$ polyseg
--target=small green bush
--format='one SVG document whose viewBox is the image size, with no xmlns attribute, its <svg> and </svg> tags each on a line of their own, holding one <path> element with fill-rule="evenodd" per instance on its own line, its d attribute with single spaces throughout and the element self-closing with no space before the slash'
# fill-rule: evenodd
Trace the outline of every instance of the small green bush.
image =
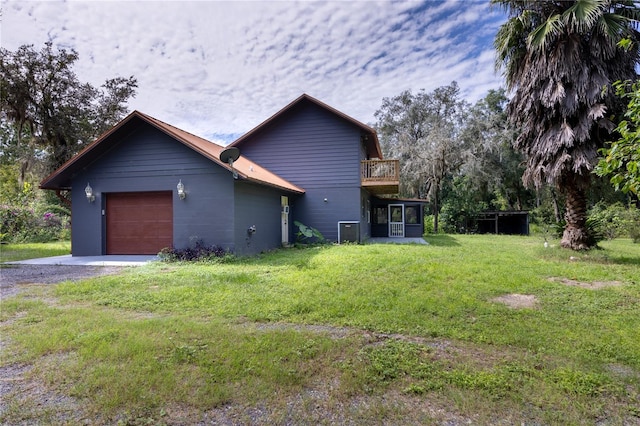
<svg viewBox="0 0 640 426">
<path fill-rule="evenodd" d="M 0 235 L 5 242 L 20 242 L 20 235 L 26 230 L 32 229 L 35 225 L 35 216 L 33 211 L 23 207 L 6 205 L 2 205 L 0 208 Z"/>
<path fill-rule="evenodd" d="M 634 242 L 640 241 L 640 210 L 634 206 L 625 207 L 621 202 L 610 205 L 600 202 L 595 205 L 589 212 L 589 222 L 592 226 L 595 234 L 609 240 L 621 237 L 628 237 L 632 238 Z"/>
<path fill-rule="evenodd" d="M 425 215 L 424 218 L 424 235 L 426 235 L 433 234 L 435 229 L 434 226 L 434 216 L 432 215 Z"/>
</svg>

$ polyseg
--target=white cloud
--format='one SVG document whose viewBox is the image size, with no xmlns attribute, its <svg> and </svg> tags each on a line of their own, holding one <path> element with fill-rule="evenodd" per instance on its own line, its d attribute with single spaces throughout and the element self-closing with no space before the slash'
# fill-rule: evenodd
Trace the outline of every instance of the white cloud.
<svg viewBox="0 0 640 426">
<path fill-rule="evenodd" d="M 110 2 L 70 1 L 4 1 L 2 21 L 2 47 L 12 50 L 23 44 L 41 45 L 50 39 L 58 46 L 76 49 L 81 57 L 75 67 L 80 78 L 97 85 L 112 77 L 134 75 L 139 81 L 138 96 L 130 102 L 130 106 L 189 131 L 207 137 L 243 134 L 304 92 L 312 95 L 363 122 L 370 122 L 383 97 L 393 96 L 406 89 L 431 90 L 456 80 L 469 101 L 473 102 L 501 84 L 500 76 L 494 73 L 492 43 L 493 36 L 503 18 L 483 0 L 451 0 L 444 2 L 375 2 L 365 1 L 331 2 L 224 2 L 212 1 L 170 2 L 131 1 Z"/>
</svg>

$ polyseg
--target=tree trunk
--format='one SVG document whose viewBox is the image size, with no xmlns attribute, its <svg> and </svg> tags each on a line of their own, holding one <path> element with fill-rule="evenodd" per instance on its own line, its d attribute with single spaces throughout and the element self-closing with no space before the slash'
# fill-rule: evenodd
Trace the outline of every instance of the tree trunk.
<svg viewBox="0 0 640 426">
<path fill-rule="evenodd" d="M 563 187 L 566 197 L 566 211 L 565 216 L 566 226 L 560 243 L 562 247 L 577 250 L 586 250 L 591 248 L 589 233 L 586 225 L 587 213 L 587 200 L 585 191 L 583 185 L 576 181 L 579 177 L 571 179 L 567 179 L 568 182 Z"/>
<path fill-rule="evenodd" d="M 26 182 L 26 177 L 27 171 L 29 167 L 29 161 L 28 159 L 20 162 L 20 172 L 19 170 L 17 181 L 18 179 L 18 185 L 21 191 L 24 187 L 24 183 Z"/>
<path fill-rule="evenodd" d="M 550 189 L 551 199 L 552 199 L 552 203 L 554 214 L 554 216 L 556 224 L 558 224 L 561 222 L 560 209 L 558 200 L 557 195 L 554 189 Z"/>
<path fill-rule="evenodd" d="M 53 147 L 51 157 L 51 162 L 49 170 L 54 171 L 65 163 L 70 157 L 69 152 L 69 148 L 67 145 L 65 140 L 61 137 L 56 137 L 53 143 Z"/>
<path fill-rule="evenodd" d="M 439 192 L 436 188 L 434 199 L 433 209 L 434 221 L 434 234 L 438 234 L 439 230 L 439 201 L 438 192 Z"/>
</svg>

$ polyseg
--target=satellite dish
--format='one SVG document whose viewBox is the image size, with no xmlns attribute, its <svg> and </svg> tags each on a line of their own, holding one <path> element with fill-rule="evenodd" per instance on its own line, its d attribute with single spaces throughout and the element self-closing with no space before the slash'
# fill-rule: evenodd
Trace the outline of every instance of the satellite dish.
<svg viewBox="0 0 640 426">
<path fill-rule="evenodd" d="M 234 147 L 230 147 L 222 151 L 220 155 L 220 160 L 225 163 L 229 163 L 231 165 L 239 158 L 240 152 L 238 148 Z"/>
<path fill-rule="evenodd" d="M 220 160 L 225 163 L 228 163 L 231 168 L 233 173 L 233 177 L 236 179 L 238 178 L 238 174 L 233 168 L 233 163 L 240 157 L 240 152 L 238 148 L 234 147 L 230 147 L 220 152 Z"/>
</svg>

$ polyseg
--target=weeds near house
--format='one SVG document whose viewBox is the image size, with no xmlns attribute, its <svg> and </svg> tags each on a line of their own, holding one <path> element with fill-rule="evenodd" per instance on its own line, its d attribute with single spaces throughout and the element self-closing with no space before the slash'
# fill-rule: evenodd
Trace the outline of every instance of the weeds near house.
<svg viewBox="0 0 640 426">
<path fill-rule="evenodd" d="M 49 389 L 82 402 L 84 418 L 99 423 L 180 423 L 216 419 L 223 424 L 229 414 L 239 423 L 443 423 L 584 423 L 634 424 L 640 421 L 640 338 L 636 319 L 640 316 L 640 247 L 629 240 L 603 241 L 601 250 L 578 253 L 558 248 L 555 241 L 546 249 L 542 239 L 530 237 L 436 235 L 428 238 L 430 245 L 342 245 L 283 250 L 226 263 L 157 263 L 119 275 L 32 289 L 19 297 L 2 301 L 0 329 L 9 343 L 0 365 L 33 365 L 28 379 L 41 381 Z M 0 412 L 0 423 L 28 422 L 43 414 L 36 409 Z M 532 307 L 516 308 L 495 300 L 508 295 L 529 295 L 538 302 Z"/>
<path fill-rule="evenodd" d="M 228 251 L 221 247 L 216 245 L 208 246 L 204 244 L 201 240 L 197 240 L 193 246 L 181 249 L 170 247 L 163 248 L 158 254 L 159 258 L 165 262 L 196 261 L 220 261 L 233 258 L 233 256 Z"/>
</svg>

